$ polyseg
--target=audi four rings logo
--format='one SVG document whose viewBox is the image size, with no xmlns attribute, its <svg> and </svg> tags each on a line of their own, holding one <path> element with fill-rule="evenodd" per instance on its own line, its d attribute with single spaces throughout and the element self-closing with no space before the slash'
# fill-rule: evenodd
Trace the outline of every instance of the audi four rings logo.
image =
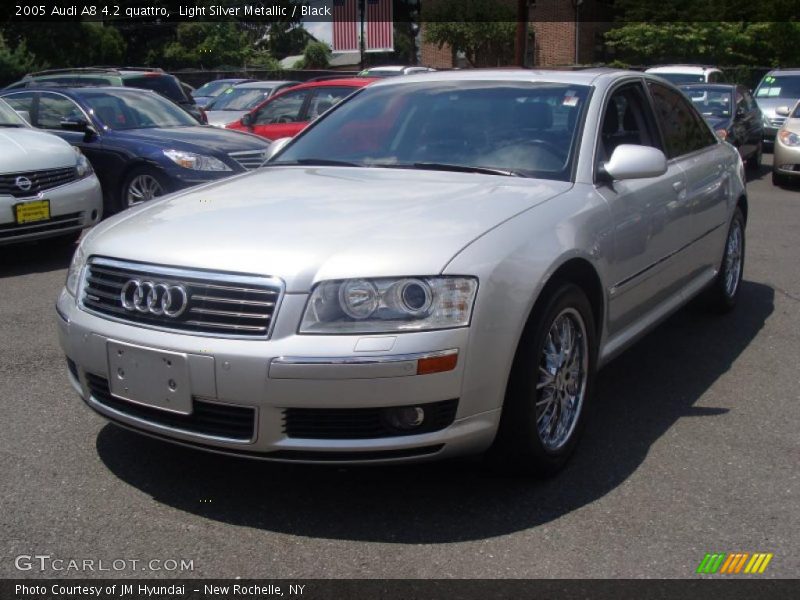
<svg viewBox="0 0 800 600">
<path fill-rule="evenodd" d="M 15 186 L 22 191 L 27 191 L 31 189 L 32 183 L 30 179 L 24 176 L 18 176 L 15 181 Z"/>
<path fill-rule="evenodd" d="M 188 292 L 183 285 L 133 279 L 126 282 L 120 293 L 122 306 L 129 311 L 176 318 L 186 310 L 189 300 Z"/>
</svg>

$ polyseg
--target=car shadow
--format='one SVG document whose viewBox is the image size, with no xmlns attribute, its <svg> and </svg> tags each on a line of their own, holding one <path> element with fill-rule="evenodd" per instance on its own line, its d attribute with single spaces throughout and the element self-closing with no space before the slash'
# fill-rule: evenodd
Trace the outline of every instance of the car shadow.
<svg viewBox="0 0 800 600">
<path fill-rule="evenodd" d="M 44 273 L 68 268 L 77 243 L 54 242 L 45 240 L 41 242 L 32 242 L 0 246 L 0 278 L 24 275 L 34 273 Z"/>
<path fill-rule="evenodd" d="M 495 474 L 475 458 L 405 466 L 346 468 L 275 464 L 203 453 L 141 436 L 110 424 L 101 429 L 95 442 L 100 458 L 114 475 L 165 505 L 216 521 L 282 533 L 321 538 L 404 543 L 442 543 L 482 539 L 528 529 L 553 520 L 603 497 L 629 478 L 645 460 L 651 446 L 681 418 L 718 418 L 729 409 L 695 406 L 699 398 L 732 365 L 765 324 L 773 310 L 774 290 L 764 284 L 743 282 L 738 309 L 726 316 L 711 316 L 694 305 L 681 310 L 626 353 L 607 366 L 599 375 L 595 405 L 583 441 L 566 469 L 556 477 L 541 481 Z"/>
<path fill-rule="evenodd" d="M 745 178 L 747 183 L 763 179 L 771 176 L 772 169 L 771 164 L 766 164 L 762 163 L 757 170 L 751 169 L 745 169 Z"/>
</svg>

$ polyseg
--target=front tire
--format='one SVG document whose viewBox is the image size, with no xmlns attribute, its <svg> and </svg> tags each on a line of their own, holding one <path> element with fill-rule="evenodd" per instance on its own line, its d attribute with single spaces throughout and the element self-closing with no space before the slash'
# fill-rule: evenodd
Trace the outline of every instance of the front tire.
<svg viewBox="0 0 800 600">
<path fill-rule="evenodd" d="M 137 167 L 131 171 L 125 179 L 121 188 L 120 196 L 118 206 L 119 211 L 135 206 L 147 201 L 151 200 L 168 192 L 168 187 L 166 179 L 161 173 L 154 169 L 149 167 Z"/>
<path fill-rule="evenodd" d="M 741 210 L 737 207 L 732 218 L 725 244 L 725 250 L 718 274 L 709 291 L 710 306 L 715 312 L 724 313 L 731 311 L 735 306 L 738 299 L 743 273 L 745 254 L 745 221 Z"/>
<path fill-rule="evenodd" d="M 543 306 L 535 308 L 521 338 L 510 376 L 497 437 L 488 457 L 502 470 L 544 477 L 553 475 L 562 469 L 574 451 L 582 432 L 593 389 L 597 358 L 596 332 L 592 308 L 584 292 L 573 283 L 561 283 L 543 299 Z"/>
</svg>

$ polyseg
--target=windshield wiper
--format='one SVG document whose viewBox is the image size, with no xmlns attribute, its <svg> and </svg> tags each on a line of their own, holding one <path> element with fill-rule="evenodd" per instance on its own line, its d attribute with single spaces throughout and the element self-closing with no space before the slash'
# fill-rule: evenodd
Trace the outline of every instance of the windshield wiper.
<svg viewBox="0 0 800 600">
<path fill-rule="evenodd" d="M 409 168 L 425 170 L 433 170 L 496 175 L 515 177 L 524 177 L 524 175 L 517 171 L 505 169 L 444 163 L 428 162 L 417 162 L 409 164 L 398 163 L 392 164 L 384 164 L 376 163 L 372 166 L 388 168 Z"/>
<path fill-rule="evenodd" d="M 363 165 L 357 163 L 332 159 L 318 158 L 304 158 L 294 160 L 269 162 L 265 163 L 265 166 L 271 165 L 278 166 L 294 165 L 313 166 L 337 166 L 358 167 L 362 167 Z"/>
<path fill-rule="evenodd" d="M 7 128 L 20 128 L 25 127 L 24 125 L 20 124 L 4 123 L 0 123 L 0 127 Z"/>
</svg>

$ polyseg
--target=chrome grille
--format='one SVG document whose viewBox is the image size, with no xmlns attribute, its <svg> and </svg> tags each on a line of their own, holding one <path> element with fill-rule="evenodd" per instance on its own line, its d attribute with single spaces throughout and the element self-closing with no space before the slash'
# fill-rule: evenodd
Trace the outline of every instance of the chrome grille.
<svg viewBox="0 0 800 600">
<path fill-rule="evenodd" d="M 768 119 L 771 125 L 775 127 L 780 128 L 784 123 L 786 119 L 785 117 L 779 117 L 775 116 L 777 117 L 771 117 Z"/>
<path fill-rule="evenodd" d="M 230 153 L 229 156 L 245 169 L 250 170 L 260 167 L 264 163 L 266 156 L 266 151 L 262 150 L 256 151 L 243 151 Z"/>
<path fill-rule="evenodd" d="M 271 331 L 276 310 L 282 296 L 283 286 L 279 280 L 267 277 L 235 275 L 142 264 L 95 257 L 87 266 L 81 291 L 81 302 L 84 309 L 112 319 L 149 327 L 193 334 L 221 337 L 267 338 Z M 181 286 L 186 289 L 186 308 L 177 316 L 140 311 L 124 307 L 121 298 L 123 287 L 131 280 Z"/>
<path fill-rule="evenodd" d="M 77 179 L 77 173 L 76 168 L 72 167 L 67 168 L 53 169 L 37 171 L 0 174 L 0 195 L 10 195 L 14 197 L 28 197 L 35 196 L 41 192 L 72 182 Z M 16 182 L 18 177 L 26 177 L 31 183 L 31 187 L 27 190 L 23 190 L 18 187 Z"/>
<path fill-rule="evenodd" d="M 80 227 L 82 223 L 81 218 L 81 212 L 51 217 L 49 220 L 23 224 L 4 224 L 0 225 L 0 240 L 11 239 L 22 236 L 59 231 L 64 230 L 76 229 Z"/>
</svg>

